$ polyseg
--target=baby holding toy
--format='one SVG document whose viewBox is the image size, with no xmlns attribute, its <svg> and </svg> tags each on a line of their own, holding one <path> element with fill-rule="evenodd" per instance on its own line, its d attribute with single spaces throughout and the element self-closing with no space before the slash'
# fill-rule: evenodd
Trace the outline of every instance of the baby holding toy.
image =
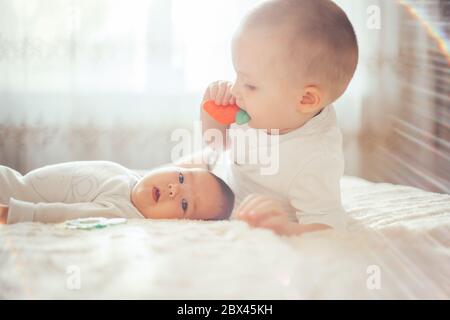
<svg viewBox="0 0 450 320">
<path fill-rule="evenodd" d="M 270 0 L 261 3 L 248 13 L 234 35 L 232 43 L 232 58 L 237 77 L 233 83 L 226 81 L 216 81 L 208 87 L 203 98 L 202 119 L 204 132 L 212 128 L 219 129 L 224 137 L 237 126 L 221 119 L 208 105 L 212 102 L 224 108 L 234 104 L 247 113 L 249 122 L 239 127 L 248 130 L 258 129 L 268 136 L 278 133 L 279 169 L 275 175 L 262 175 L 256 164 L 238 164 L 230 151 L 230 141 L 224 140 L 222 145 L 227 162 L 220 167 L 221 176 L 233 190 L 236 196 L 236 206 L 232 216 L 247 222 L 252 226 L 270 229 L 281 235 L 294 235 L 331 228 L 346 229 L 346 215 L 341 203 L 340 182 L 344 169 L 341 132 L 337 124 L 333 103 L 344 93 L 356 69 L 358 57 L 358 46 L 354 30 L 345 13 L 331 0 Z M 206 168 L 210 163 L 205 163 L 205 158 L 192 155 L 189 162 Z"/>
<path fill-rule="evenodd" d="M 178 219 L 217 220 L 228 219 L 234 204 L 234 195 L 230 188 L 219 178 L 206 170 L 198 168 L 186 168 L 175 166 L 168 166 L 152 170 L 143 176 L 116 163 L 107 161 L 78 161 L 46 166 L 32 171 L 24 176 L 10 168 L 0 165 L 0 224 L 8 224 L 31 221 L 50 223 L 57 223 L 72 219 L 96 217 L 113 218 Z"/>
</svg>

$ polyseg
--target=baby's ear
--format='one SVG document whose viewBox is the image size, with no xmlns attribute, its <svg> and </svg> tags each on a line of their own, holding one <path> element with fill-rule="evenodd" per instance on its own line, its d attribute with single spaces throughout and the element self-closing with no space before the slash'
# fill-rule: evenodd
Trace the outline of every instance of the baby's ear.
<svg viewBox="0 0 450 320">
<path fill-rule="evenodd" d="M 318 87 L 314 86 L 309 86 L 304 89 L 304 90 L 303 94 L 299 103 L 298 104 L 298 111 L 302 113 L 314 113 L 321 109 L 322 107 L 322 98 L 323 94 L 322 92 Z"/>
</svg>

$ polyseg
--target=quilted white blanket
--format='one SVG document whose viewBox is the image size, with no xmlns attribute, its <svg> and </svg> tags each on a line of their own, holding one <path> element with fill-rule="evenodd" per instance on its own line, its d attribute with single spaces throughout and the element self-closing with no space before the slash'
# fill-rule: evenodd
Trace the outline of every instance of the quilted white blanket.
<svg viewBox="0 0 450 320">
<path fill-rule="evenodd" d="M 156 221 L 144 220 L 128 221 L 127 224 L 90 231 L 64 229 L 61 225 L 47 225 L 36 223 L 27 223 L 0 227 L 0 298 L 38 299 L 47 298 L 74 299 L 85 298 L 214 299 L 346 299 L 350 298 L 373 299 L 408 299 L 425 298 L 450 299 L 450 196 L 425 192 L 414 188 L 385 184 L 374 184 L 358 178 L 346 177 L 342 180 L 343 202 L 351 220 L 348 232 L 324 231 L 291 238 L 278 236 L 267 230 L 251 228 L 241 221 L 206 222 L 202 221 Z"/>
</svg>

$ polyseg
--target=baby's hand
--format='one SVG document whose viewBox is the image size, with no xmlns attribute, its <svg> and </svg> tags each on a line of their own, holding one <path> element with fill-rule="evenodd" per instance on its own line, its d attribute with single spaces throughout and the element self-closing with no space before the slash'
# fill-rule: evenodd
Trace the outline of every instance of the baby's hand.
<svg viewBox="0 0 450 320">
<path fill-rule="evenodd" d="M 318 223 L 306 224 L 300 224 L 290 220 L 288 215 L 282 208 L 279 202 L 272 198 L 266 196 L 255 194 L 251 194 L 245 198 L 241 204 L 236 210 L 236 218 L 245 221 L 254 227 L 266 228 L 271 230 L 280 235 L 290 236 L 293 235 L 300 235 L 305 233 L 330 229 L 330 226 Z"/>
<path fill-rule="evenodd" d="M 245 198 L 241 204 L 236 210 L 236 215 L 237 219 L 243 220 L 254 227 L 268 228 L 280 235 L 289 235 L 294 234 L 294 231 L 296 223 L 289 221 L 288 215 L 282 208 L 279 202 L 272 198 L 267 196 L 255 194 L 251 194 Z"/>
<path fill-rule="evenodd" d="M 0 203 L 0 226 L 1 224 L 5 224 L 7 223 L 7 219 L 8 215 L 9 207 Z"/>
<path fill-rule="evenodd" d="M 226 81 L 217 81 L 210 84 L 206 90 L 203 98 L 203 102 L 210 100 L 214 100 L 215 104 L 220 105 L 236 104 L 236 99 L 231 93 L 232 82 Z"/>
</svg>

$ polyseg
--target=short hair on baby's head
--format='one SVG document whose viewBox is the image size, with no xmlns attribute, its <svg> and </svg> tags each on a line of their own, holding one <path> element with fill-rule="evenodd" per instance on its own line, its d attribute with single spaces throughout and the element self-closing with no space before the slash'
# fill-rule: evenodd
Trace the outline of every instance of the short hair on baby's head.
<svg viewBox="0 0 450 320">
<path fill-rule="evenodd" d="M 210 173 L 215 179 L 218 183 L 220 188 L 221 199 L 218 203 L 218 210 L 216 216 L 209 220 L 224 220 L 229 219 L 230 216 L 234 207 L 235 195 L 231 188 L 220 178 L 211 172 Z"/>
<path fill-rule="evenodd" d="M 345 12 L 331 0 L 270 0 L 262 3 L 247 15 L 246 26 L 265 26 L 269 27 L 286 26 L 289 34 L 287 38 L 288 42 L 287 59 L 292 64 L 287 67 L 295 81 L 297 73 L 314 84 L 324 85 L 329 91 L 331 100 L 335 100 L 344 92 L 353 76 L 356 69 L 358 58 L 358 46 L 355 31 Z"/>
</svg>

